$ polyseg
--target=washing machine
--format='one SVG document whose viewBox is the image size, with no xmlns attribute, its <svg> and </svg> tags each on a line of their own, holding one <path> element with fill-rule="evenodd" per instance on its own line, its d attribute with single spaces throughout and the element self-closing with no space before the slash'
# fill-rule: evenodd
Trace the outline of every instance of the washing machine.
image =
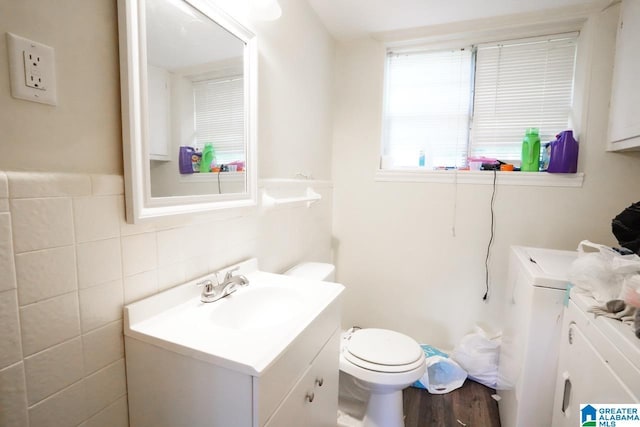
<svg viewBox="0 0 640 427">
<path fill-rule="evenodd" d="M 559 353 L 559 340 L 562 327 L 562 315 L 567 296 L 567 275 L 570 265 L 578 256 L 577 251 L 571 251 L 513 246 L 510 252 L 503 336 L 499 363 L 498 394 L 500 398 L 498 403 L 502 427 L 551 426 L 554 398 L 556 372 Z"/>
</svg>

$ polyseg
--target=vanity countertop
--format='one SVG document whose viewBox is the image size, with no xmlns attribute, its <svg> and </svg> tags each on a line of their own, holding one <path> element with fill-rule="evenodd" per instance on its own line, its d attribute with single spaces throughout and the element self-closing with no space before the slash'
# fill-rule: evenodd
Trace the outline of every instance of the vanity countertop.
<svg viewBox="0 0 640 427">
<path fill-rule="evenodd" d="M 240 273 L 249 278 L 249 285 L 216 302 L 204 303 L 200 301 L 201 289 L 195 284 L 210 277 L 211 274 L 175 287 L 159 294 L 128 305 L 124 309 L 124 335 L 190 357 L 253 376 L 259 376 L 283 354 L 296 338 L 328 309 L 339 302 L 344 287 L 337 283 L 323 282 L 258 271 L 256 260 L 250 260 L 240 264 Z"/>
</svg>

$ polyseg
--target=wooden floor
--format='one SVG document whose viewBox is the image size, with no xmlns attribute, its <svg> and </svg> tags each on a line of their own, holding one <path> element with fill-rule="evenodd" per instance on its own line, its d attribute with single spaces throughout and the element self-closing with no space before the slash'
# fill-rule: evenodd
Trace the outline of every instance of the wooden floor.
<svg viewBox="0 0 640 427">
<path fill-rule="evenodd" d="M 500 427 L 500 423 L 497 403 L 491 396 L 496 391 L 468 379 L 462 387 L 449 393 L 440 395 L 432 395 L 425 390 L 410 387 L 405 390 L 403 394 L 405 418 L 405 427 Z"/>
</svg>

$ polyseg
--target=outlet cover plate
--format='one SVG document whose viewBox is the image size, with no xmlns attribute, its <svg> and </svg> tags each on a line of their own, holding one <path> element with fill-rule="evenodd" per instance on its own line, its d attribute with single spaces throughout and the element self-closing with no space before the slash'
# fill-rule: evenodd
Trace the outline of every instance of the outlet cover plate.
<svg viewBox="0 0 640 427">
<path fill-rule="evenodd" d="M 57 105 L 55 65 L 55 57 L 53 48 L 16 35 L 11 33 L 7 33 L 7 41 L 9 60 L 11 87 L 11 93 L 14 98 L 22 99 L 52 105 Z M 31 79 L 41 80 L 37 87 Z M 30 58 L 35 61 L 29 62 Z"/>
</svg>

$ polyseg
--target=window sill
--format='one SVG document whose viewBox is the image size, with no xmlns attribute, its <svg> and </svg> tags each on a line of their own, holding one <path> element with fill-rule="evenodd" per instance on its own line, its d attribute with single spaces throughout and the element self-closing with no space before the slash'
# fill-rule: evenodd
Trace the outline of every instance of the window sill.
<svg viewBox="0 0 640 427">
<path fill-rule="evenodd" d="M 218 175 L 221 182 L 244 182 L 245 176 L 244 170 L 240 172 L 221 172 L 219 175 L 217 172 L 205 173 L 181 174 L 180 179 L 181 182 L 209 182 L 218 180 Z"/>
<path fill-rule="evenodd" d="M 440 183 L 453 183 L 489 185 L 493 185 L 494 174 L 490 171 L 460 171 L 452 170 L 432 171 L 416 169 L 398 169 L 394 170 L 377 170 L 374 181 L 381 182 L 409 182 Z M 497 171 L 496 184 L 501 185 L 550 187 L 582 187 L 584 179 L 584 173 L 566 174 L 553 174 L 545 172 L 503 172 Z"/>
</svg>

